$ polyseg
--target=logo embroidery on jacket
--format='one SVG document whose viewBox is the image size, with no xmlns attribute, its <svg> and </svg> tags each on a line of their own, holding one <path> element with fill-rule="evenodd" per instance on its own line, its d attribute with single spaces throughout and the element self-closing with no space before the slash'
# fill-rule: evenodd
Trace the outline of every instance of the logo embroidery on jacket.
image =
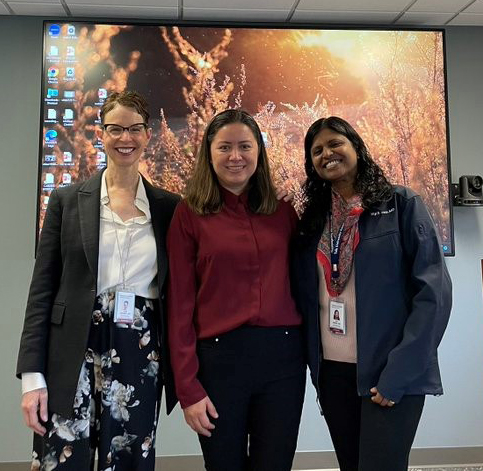
<svg viewBox="0 0 483 471">
<path fill-rule="evenodd" d="M 395 211 L 395 208 L 392 208 L 388 210 L 377 211 L 371 212 L 370 215 L 373 216 L 386 215 L 391 213 Z"/>
</svg>

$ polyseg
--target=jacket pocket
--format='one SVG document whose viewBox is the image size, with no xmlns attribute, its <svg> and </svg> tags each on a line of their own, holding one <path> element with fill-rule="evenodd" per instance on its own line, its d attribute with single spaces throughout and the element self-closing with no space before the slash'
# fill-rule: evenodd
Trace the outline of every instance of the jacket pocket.
<svg viewBox="0 0 483 471">
<path fill-rule="evenodd" d="M 65 309 L 65 304 L 61 303 L 54 303 L 51 314 L 51 323 L 54 324 L 60 325 L 62 323 L 64 315 Z"/>
</svg>

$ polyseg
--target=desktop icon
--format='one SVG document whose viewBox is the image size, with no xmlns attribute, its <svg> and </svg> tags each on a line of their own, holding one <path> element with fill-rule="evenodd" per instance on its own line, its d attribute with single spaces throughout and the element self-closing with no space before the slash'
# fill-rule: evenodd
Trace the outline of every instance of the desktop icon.
<svg viewBox="0 0 483 471">
<path fill-rule="evenodd" d="M 53 154 L 47 154 L 46 156 L 45 154 L 44 162 L 47 163 L 51 163 L 55 164 L 56 162 L 56 156 Z"/>
<path fill-rule="evenodd" d="M 49 200 L 49 196 L 44 196 L 43 199 L 43 203 L 45 207 L 47 207 Z"/>
<path fill-rule="evenodd" d="M 68 108 L 64 110 L 63 120 L 73 120 L 74 118 L 74 113 L 72 109 L 71 109 Z"/>
<path fill-rule="evenodd" d="M 47 130 L 45 134 L 45 141 L 49 143 L 51 142 L 55 142 L 57 137 L 57 131 L 53 130 Z"/>
<path fill-rule="evenodd" d="M 52 56 L 58 56 L 59 54 L 59 50 L 57 46 L 51 46 L 50 48 L 49 55 Z"/>
<path fill-rule="evenodd" d="M 67 46 L 66 49 L 66 56 L 71 57 L 75 56 L 75 47 L 71 46 Z"/>
<path fill-rule="evenodd" d="M 66 77 L 69 78 L 74 78 L 75 76 L 75 68 L 73 67 L 66 67 Z"/>
<path fill-rule="evenodd" d="M 47 173 L 45 174 L 44 185 L 50 185 L 54 184 L 54 174 L 50 173 Z"/>
<path fill-rule="evenodd" d="M 56 89 L 48 88 L 46 98 L 48 99 L 58 97 L 58 92 L 60 92 Z"/>
<path fill-rule="evenodd" d="M 99 100 L 100 99 L 106 99 L 107 97 L 107 90 L 104 88 L 99 88 L 98 93 Z"/>
<path fill-rule="evenodd" d="M 64 98 L 69 99 L 74 99 L 75 97 L 75 91 L 73 90 L 65 90 L 64 93 Z"/>
<path fill-rule="evenodd" d="M 102 164 L 106 162 L 106 156 L 105 152 L 101 151 L 98 151 L 97 154 L 97 162 L 98 164 Z"/>
<path fill-rule="evenodd" d="M 51 120 L 55 120 L 56 118 L 56 110 L 54 109 L 49 108 L 47 114 L 47 119 Z"/>
<path fill-rule="evenodd" d="M 67 25 L 67 35 L 71 36 L 75 36 L 76 32 L 75 26 L 73 25 Z"/>
<path fill-rule="evenodd" d="M 57 77 L 59 73 L 59 69 L 56 67 L 50 67 L 48 70 L 48 76 L 49 78 L 53 78 Z"/>
<path fill-rule="evenodd" d="M 64 151 L 63 154 L 63 159 L 64 163 L 68 163 L 72 162 L 72 153 L 68 151 Z"/>
<path fill-rule="evenodd" d="M 52 37 L 58 37 L 60 33 L 60 26 L 57 24 L 52 24 L 49 28 L 49 35 Z"/>
<path fill-rule="evenodd" d="M 62 177 L 62 183 L 65 184 L 70 184 L 72 180 L 71 174 L 67 173 L 64 173 Z"/>
</svg>

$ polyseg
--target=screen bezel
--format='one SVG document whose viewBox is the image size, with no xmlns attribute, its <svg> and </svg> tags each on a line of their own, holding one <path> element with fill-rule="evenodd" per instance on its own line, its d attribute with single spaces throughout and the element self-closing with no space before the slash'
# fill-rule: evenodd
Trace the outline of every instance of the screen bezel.
<svg viewBox="0 0 483 471">
<path fill-rule="evenodd" d="M 445 92 L 445 115 L 446 137 L 447 192 L 449 213 L 449 228 L 451 236 L 451 246 L 447 252 L 443 250 L 444 256 L 455 256 L 454 224 L 452 194 L 451 169 L 451 159 L 448 92 L 446 30 L 442 28 L 360 24 L 289 23 L 219 21 L 173 20 L 145 21 L 141 20 L 115 21 L 111 19 L 95 18 L 97 19 L 79 17 L 73 18 L 63 18 L 44 19 L 42 31 L 42 52 L 43 50 L 41 77 L 41 102 L 39 120 L 39 142 L 37 189 L 35 253 L 37 250 L 39 239 L 41 203 L 39 198 L 42 187 L 42 173 L 43 133 L 45 109 L 46 105 L 44 98 L 47 86 L 46 78 L 47 62 L 46 45 L 47 25 L 54 23 L 65 23 L 74 24 L 78 23 L 95 25 L 96 24 L 158 27 L 162 26 L 173 27 L 226 28 L 235 29 L 239 28 L 297 30 L 336 30 L 359 31 L 403 31 L 426 32 L 437 32 L 442 34 L 443 69 Z"/>
</svg>

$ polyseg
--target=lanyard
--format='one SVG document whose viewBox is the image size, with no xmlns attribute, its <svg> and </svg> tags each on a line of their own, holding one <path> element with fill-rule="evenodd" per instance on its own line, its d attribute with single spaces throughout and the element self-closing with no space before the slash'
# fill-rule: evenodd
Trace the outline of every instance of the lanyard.
<svg viewBox="0 0 483 471">
<path fill-rule="evenodd" d="M 345 224 L 345 220 L 340 227 L 336 237 L 334 237 L 333 231 L 333 227 L 332 212 L 330 212 L 329 215 L 330 244 L 331 254 L 331 278 L 334 279 L 339 278 L 340 273 L 339 270 L 339 262 L 340 248 L 342 236 Z"/>
<path fill-rule="evenodd" d="M 124 241 L 123 247 L 121 250 L 118 233 L 117 224 L 114 219 L 114 212 L 110 207 L 109 209 L 111 212 L 111 217 L 115 232 L 116 240 L 117 245 L 119 254 L 120 264 L 119 270 L 122 281 L 122 288 L 125 289 L 126 287 L 126 275 L 129 256 L 134 229 L 133 227 L 135 222 L 135 208 L 133 211 L 133 215 L 132 217 L 133 223 L 128 226 Z M 122 255 L 125 251 L 126 255 L 124 259 Z"/>
<path fill-rule="evenodd" d="M 125 289 L 126 287 L 126 274 L 129 256 L 132 238 L 134 231 L 130 224 L 127 228 L 127 234 L 126 234 L 122 250 L 119 242 L 117 224 L 114 219 L 111 209 L 112 221 L 114 226 L 116 238 L 120 261 L 120 276 L 122 279 L 122 288 Z M 126 255 L 123 261 L 122 254 L 125 251 Z M 133 216 L 133 226 L 136 219 Z M 127 248 L 125 247 L 127 243 Z"/>
</svg>

